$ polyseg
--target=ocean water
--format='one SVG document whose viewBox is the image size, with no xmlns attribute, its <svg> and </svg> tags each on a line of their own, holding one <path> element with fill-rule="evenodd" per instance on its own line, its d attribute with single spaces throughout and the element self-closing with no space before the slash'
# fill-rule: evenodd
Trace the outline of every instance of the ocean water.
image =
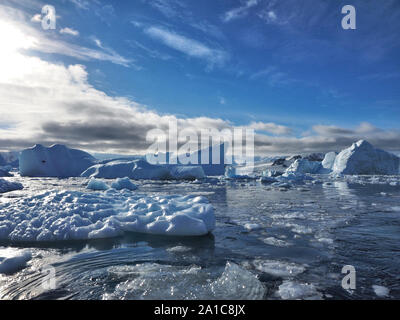
<svg viewBox="0 0 400 320">
<path fill-rule="evenodd" d="M 216 228 L 211 234 L 199 237 L 171 237 L 129 233 L 117 238 L 99 240 L 41 243 L 20 243 L 0 242 L 0 250 L 30 250 L 32 259 L 9 274 L 0 274 L 0 299 L 383 299 L 400 299 L 400 188 L 398 178 L 373 177 L 330 178 L 318 176 L 319 183 L 308 182 L 287 188 L 278 188 L 250 180 L 230 180 L 208 179 L 205 183 L 138 181 L 138 192 L 154 195 L 158 194 L 201 195 L 207 198 L 215 208 Z M 93 192 L 85 188 L 86 179 L 40 179 L 15 177 L 10 180 L 23 183 L 25 189 L 0 195 L 0 201 L 8 201 L 47 190 L 72 190 Z M 342 267 L 350 264 L 356 269 L 356 290 L 342 289 Z M 54 282 L 49 282 L 49 275 L 53 275 Z"/>
</svg>

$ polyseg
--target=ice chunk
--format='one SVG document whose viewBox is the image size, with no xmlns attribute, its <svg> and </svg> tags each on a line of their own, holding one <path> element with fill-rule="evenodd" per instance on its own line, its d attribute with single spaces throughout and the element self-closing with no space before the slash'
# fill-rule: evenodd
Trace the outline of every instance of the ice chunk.
<svg viewBox="0 0 400 320">
<path fill-rule="evenodd" d="M 227 166 L 225 169 L 225 177 L 229 179 L 238 179 L 249 178 L 249 176 L 247 175 L 241 174 L 238 169 L 238 168 L 231 166 Z"/>
<path fill-rule="evenodd" d="M 307 299 L 318 300 L 322 298 L 320 293 L 318 292 L 313 284 L 300 283 L 289 281 L 284 281 L 279 287 L 278 292 L 277 292 L 280 297 L 285 300 Z"/>
<path fill-rule="evenodd" d="M 32 257 L 30 250 L 13 249 L 7 248 L 9 249 L 0 249 L 0 274 L 11 274 L 16 272 L 24 268 L 26 264 Z"/>
<path fill-rule="evenodd" d="M 249 300 L 263 299 L 265 292 L 265 288 L 255 275 L 233 263 L 227 262 L 223 273 L 215 280 L 212 279 L 213 275 L 199 267 L 195 266 L 184 267 L 152 263 L 146 263 L 133 266 L 113 267 L 108 270 L 113 275 L 113 279 L 117 278 L 126 279 L 129 275 L 134 280 L 127 280 L 119 283 L 113 292 L 104 295 L 103 299 L 159 299 L 163 300 L 172 299 L 177 300 L 192 299 Z"/>
<path fill-rule="evenodd" d="M 387 288 L 383 286 L 377 285 L 373 285 L 372 287 L 375 293 L 378 297 L 388 297 L 390 292 L 391 291 Z"/>
<path fill-rule="evenodd" d="M 82 172 L 95 163 L 95 158 L 83 151 L 75 149 L 70 149 L 63 145 L 54 145 L 49 148 L 47 148 L 41 145 L 37 145 L 32 148 L 23 150 L 21 153 L 19 163 L 19 168 L 21 176 L 40 177 L 60 177 L 58 178 L 75 177 L 79 176 Z"/>
<path fill-rule="evenodd" d="M 246 223 L 244 226 L 244 228 L 248 230 L 249 231 L 253 231 L 262 229 L 262 228 L 259 224 L 255 223 Z"/>
<path fill-rule="evenodd" d="M 49 241 L 72 240 L 115 237 L 121 235 L 125 232 L 134 232 L 163 235 L 184 236 L 198 236 L 207 234 L 215 228 L 215 218 L 213 208 L 206 198 L 199 196 L 167 196 L 139 194 L 128 192 L 120 192 L 113 189 L 104 192 L 88 193 L 73 191 L 45 192 L 34 196 L 13 199 L 13 201 L 0 202 L 0 240 L 23 241 Z"/>
<path fill-rule="evenodd" d="M 124 177 L 126 178 L 117 178 L 116 181 L 111 184 L 111 187 L 117 190 L 121 190 L 125 189 L 130 190 L 132 191 L 137 189 L 138 187 L 134 184 L 131 181 L 128 177 Z"/>
<path fill-rule="evenodd" d="M 104 191 L 110 188 L 109 187 L 104 181 L 98 179 L 92 178 L 91 178 L 87 186 L 87 189 L 89 189 L 97 191 Z"/>
<path fill-rule="evenodd" d="M 253 263 L 256 269 L 265 273 L 278 277 L 284 278 L 297 276 L 299 274 L 305 272 L 305 267 L 292 263 L 285 262 L 281 261 L 267 260 L 255 260 Z"/>
<path fill-rule="evenodd" d="M 286 173 L 298 173 L 303 174 L 308 173 L 313 174 L 318 173 L 322 166 L 320 162 L 314 161 L 310 161 L 306 159 L 298 159 L 293 163 L 292 163 L 288 169 L 287 168 Z"/>
<path fill-rule="evenodd" d="M 203 168 L 200 166 L 185 166 L 181 165 L 183 166 L 172 166 L 169 168 L 171 177 L 178 180 L 182 179 L 187 180 L 191 180 L 202 179 L 206 177 Z"/>
<path fill-rule="evenodd" d="M 21 183 L 14 182 L 10 182 L 6 180 L 2 179 L 0 179 L 0 193 L 11 192 L 9 191 L 19 190 L 23 189 L 23 187 Z"/>
<path fill-rule="evenodd" d="M 355 175 L 370 175 L 374 174 L 389 175 L 395 175 L 399 174 L 400 158 L 388 152 L 374 148 L 371 144 L 364 140 L 360 140 L 347 149 L 340 152 L 336 157 L 333 167 L 333 171 L 338 174 Z"/>
<path fill-rule="evenodd" d="M 322 167 L 327 170 L 332 170 L 336 157 L 337 154 L 334 152 L 330 152 L 326 154 L 322 162 Z"/>
</svg>

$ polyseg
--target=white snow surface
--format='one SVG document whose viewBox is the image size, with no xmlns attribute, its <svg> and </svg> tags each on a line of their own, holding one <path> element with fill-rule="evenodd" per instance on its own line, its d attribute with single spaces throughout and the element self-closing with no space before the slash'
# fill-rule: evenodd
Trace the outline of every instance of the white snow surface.
<svg viewBox="0 0 400 320">
<path fill-rule="evenodd" d="M 158 195 L 148 196 L 144 194 L 135 194 L 129 191 L 118 191 L 111 189 L 104 192 L 85 193 L 76 191 L 44 192 L 34 196 L 15 199 L 7 199 L 0 203 L 0 240 L 23 241 L 46 241 L 77 240 L 114 237 L 119 236 L 126 232 L 134 232 L 163 235 L 184 236 L 197 236 L 204 235 L 213 230 L 215 226 L 214 209 L 205 197 L 192 195 L 186 196 L 162 196 Z"/>
<path fill-rule="evenodd" d="M 64 145 L 54 145 L 48 148 L 38 144 L 31 148 L 23 150 L 20 155 L 19 164 L 19 168 L 21 176 L 38 177 L 57 177 L 61 178 L 74 177 L 78 177 L 85 170 L 96 162 L 95 158 L 83 151 L 69 148 Z"/>
<path fill-rule="evenodd" d="M 10 182 L 4 179 L 0 179 L 0 193 L 11 192 L 9 191 L 19 190 L 23 189 L 23 185 L 20 183 L 14 182 Z"/>
<path fill-rule="evenodd" d="M 23 269 L 28 261 L 31 260 L 32 256 L 30 251 L 26 249 L 1 248 L 0 248 L 0 274 L 10 274 L 14 273 L 19 270 Z"/>
<path fill-rule="evenodd" d="M 332 171 L 337 174 L 354 175 L 370 175 L 374 174 L 387 175 L 395 175 L 399 174 L 400 158 L 395 155 L 379 149 L 375 149 L 371 144 L 364 140 L 360 140 L 352 145 L 352 146 L 342 151 L 336 156 Z"/>
</svg>

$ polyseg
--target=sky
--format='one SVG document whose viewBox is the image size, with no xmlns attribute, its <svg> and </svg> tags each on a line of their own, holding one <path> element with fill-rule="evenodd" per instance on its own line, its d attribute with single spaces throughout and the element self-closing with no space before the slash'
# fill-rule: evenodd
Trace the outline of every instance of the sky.
<svg viewBox="0 0 400 320">
<path fill-rule="evenodd" d="M 46 145 L 59 143 L 93 152 L 129 154 L 143 153 L 147 150 L 146 133 L 153 128 L 167 129 L 170 120 L 177 121 L 180 128 L 251 128 L 256 130 L 256 153 L 262 155 L 336 151 L 347 147 L 356 140 L 366 139 L 376 146 L 391 151 L 400 151 L 400 1 L 352 0 L 347 1 L 301 0 L 135 0 L 129 1 L 73 0 L 43 1 L 35 0 L 3 0 L 0 5 L 0 150 L 18 150 L 39 143 Z M 343 30 L 341 8 L 348 3 L 356 8 L 356 30 Z M 48 3 L 56 8 L 56 30 L 42 29 L 42 7 Z"/>
</svg>

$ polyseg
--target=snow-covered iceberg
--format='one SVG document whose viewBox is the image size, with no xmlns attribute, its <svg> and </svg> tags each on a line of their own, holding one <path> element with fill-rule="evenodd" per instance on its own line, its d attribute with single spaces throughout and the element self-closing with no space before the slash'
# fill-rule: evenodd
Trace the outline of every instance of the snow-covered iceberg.
<svg viewBox="0 0 400 320">
<path fill-rule="evenodd" d="M 307 173 L 314 174 L 319 172 L 322 166 L 320 162 L 316 161 L 310 161 L 306 159 L 302 158 L 304 159 L 298 159 L 294 161 L 286 171 L 286 173 L 304 174 Z"/>
<path fill-rule="evenodd" d="M 87 184 L 87 189 L 98 191 L 104 191 L 109 189 L 110 188 L 107 183 L 106 183 L 102 180 L 94 178 L 91 178 L 89 181 L 88 186 Z"/>
<path fill-rule="evenodd" d="M 352 146 L 342 151 L 336 156 L 332 169 L 334 173 L 349 175 L 371 175 L 375 174 L 382 175 L 395 175 L 399 174 L 400 158 L 388 152 L 374 148 L 371 144 L 364 140 L 360 140 L 352 145 Z"/>
<path fill-rule="evenodd" d="M 69 148 L 64 145 L 54 145 L 48 148 L 39 144 L 31 148 L 23 150 L 20 155 L 19 164 L 19 168 L 21 176 L 38 177 L 60 177 L 58 178 L 75 177 L 80 176 L 81 173 L 96 162 L 95 158 L 89 154 L 83 151 Z"/>
<path fill-rule="evenodd" d="M 17 241 L 54 241 L 105 238 L 120 236 L 127 232 L 132 232 L 176 236 L 198 236 L 207 234 L 214 229 L 215 225 L 214 209 L 205 197 L 192 195 L 184 196 L 170 195 L 164 196 L 139 194 L 128 191 L 117 191 L 112 188 L 104 192 L 87 193 L 75 191 L 44 192 L 34 196 L 11 199 L 0 202 L 0 240 Z"/>
<path fill-rule="evenodd" d="M 0 193 L 11 192 L 9 191 L 19 190 L 23 189 L 23 185 L 21 183 L 15 182 L 10 182 L 6 180 L 2 179 L 0 179 Z"/>
<path fill-rule="evenodd" d="M 160 180 L 175 179 L 179 180 L 184 179 L 192 180 L 205 178 L 204 172 L 201 166 L 159 165 L 154 165 L 149 163 L 145 160 L 139 159 L 140 160 L 128 161 L 113 161 L 103 164 L 97 164 L 89 168 L 80 175 L 84 177 L 89 177 L 110 179 L 123 178 L 128 177 L 129 179 L 142 180 Z"/>
</svg>

